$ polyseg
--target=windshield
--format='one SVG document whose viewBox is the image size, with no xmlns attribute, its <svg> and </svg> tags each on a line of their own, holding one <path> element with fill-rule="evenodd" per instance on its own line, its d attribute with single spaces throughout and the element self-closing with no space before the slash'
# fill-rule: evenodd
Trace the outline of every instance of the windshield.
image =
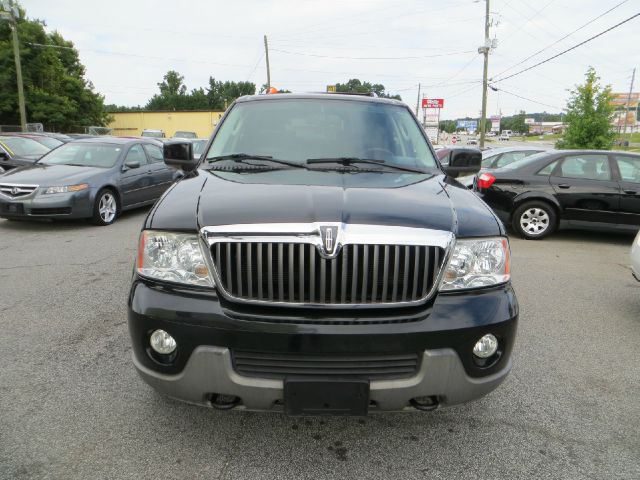
<svg viewBox="0 0 640 480">
<path fill-rule="evenodd" d="M 143 131 L 141 136 L 143 137 L 158 138 L 163 138 L 164 136 L 162 132 L 160 131 Z"/>
<path fill-rule="evenodd" d="M 64 142 L 61 141 L 55 138 L 42 136 L 43 137 L 38 137 L 36 141 L 41 144 L 49 148 L 49 149 L 53 149 L 56 148 L 64 143 Z"/>
<path fill-rule="evenodd" d="M 510 170 L 513 169 L 517 169 L 528 165 L 535 162 L 540 159 L 548 155 L 549 152 L 539 152 L 541 153 L 534 154 L 522 159 L 501 167 L 503 170 L 506 169 Z"/>
<path fill-rule="evenodd" d="M 201 155 L 204 150 L 208 141 L 209 140 L 199 140 L 193 142 L 193 151 L 194 155 L 196 154 Z"/>
<path fill-rule="evenodd" d="M 105 168 L 110 168 L 115 165 L 122 150 L 121 146 L 106 144 L 68 143 L 52 151 L 47 155 L 41 159 L 40 163 L 58 165 L 70 165 Z"/>
<path fill-rule="evenodd" d="M 181 138 L 194 139 L 198 136 L 194 133 L 196 132 L 183 131 L 177 131 L 174 136 L 174 138 Z"/>
<path fill-rule="evenodd" d="M 43 155 L 52 149 L 32 139 L 20 137 L 0 137 L 0 144 L 12 155 Z"/>
<path fill-rule="evenodd" d="M 382 103 L 325 99 L 288 99 L 247 102 L 236 104 L 220 128 L 207 155 L 208 159 L 221 156 L 240 153 L 262 155 L 303 164 L 308 158 L 328 158 L 347 157 L 383 160 L 392 165 L 420 168 L 435 168 L 437 164 L 418 125 L 406 107 Z"/>
</svg>

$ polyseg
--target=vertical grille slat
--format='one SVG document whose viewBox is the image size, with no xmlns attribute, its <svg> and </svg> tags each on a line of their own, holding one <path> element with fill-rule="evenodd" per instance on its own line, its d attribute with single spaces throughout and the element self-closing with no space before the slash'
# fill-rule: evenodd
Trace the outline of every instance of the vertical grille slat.
<svg viewBox="0 0 640 480">
<path fill-rule="evenodd" d="M 374 244 L 373 255 L 373 267 L 372 280 L 372 284 L 371 303 L 378 303 L 377 295 L 378 279 L 378 264 L 379 246 Z"/>
<path fill-rule="evenodd" d="M 407 302 L 407 292 L 409 285 L 409 262 L 411 247 L 406 245 L 404 248 L 404 266 L 403 270 L 402 291 L 402 302 Z"/>
<path fill-rule="evenodd" d="M 440 247 L 391 244 L 348 244 L 341 247 L 334 258 L 328 259 L 322 256 L 317 246 L 313 243 L 252 241 L 239 242 L 235 239 L 227 242 L 216 242 L 211 246 L 212 264 L 223 293 L 237 299 L 298 304 L 325 305 L 363 305 L 404 303 L 425 298 L 431 291 L 439 275 L 444 251 Z"/>
<path fill-rule="evenodd" d="M 309 260 L 310 264 L 309 273 L 309 283 L 310 303 L 314 303 L 316 298 L 315 292 L 316 284 L 316 269 L 315 264 L 316 256 L 315 252 L 316 248 L 313 244 L 309 244 Z"/>
<path fill-rule="evenodd" d="M 416 246 L 418 247 L 414 247 L 414 265 L 413 278 L 411 298 L 413 300 L 417 299 L 418 292 L 419 264 L 420 254 L 422 247 Z"/>
<path fill-rule="evenodd" d="M 398 286 L 399 264 L 399 256 L 400 248 L 397 244 L 394 248 L 394 258 L 393 273 L 392 290 L 392 294 L 391 303 L 396 302 L 397 296 Z"/>
<path fill-rule="evenodd" d="M 358 303 L 353 301 L 356 300 L 357 292 L 358 268 L 358 256 L 359 254 L 358 249 L 359 245 L 353 245 L 352 269 L 351 274 L 352 279 L 351 284 L 350 300 L 349 303 Z"/>
<path fill-rule="evenodd" d="M 383 274 L 383 279 L 381 299 L 381 303 L 386 303 L 387 299 L 388 285 L 388 281 L 389 259 L 389 246 L 385 244 L 384 249 Z"/>
<path fill-rule="evenodd" d="M 263 277 L 262 268 L 263 264 L 262 259 L 262 252 L 263 244 L 258 242 L 257 247 L 257 275 L 258 295 L 258 299 L 263 299 Z"/>
<path fill-rule="evenodd" d="M 368 285 L 369 265 L 369 246 L 364 244 L 363 249 L 363 267 L 362 280 L 361 299 L 361 303 L 367 303 L 367 289 Z"/>
</svg>

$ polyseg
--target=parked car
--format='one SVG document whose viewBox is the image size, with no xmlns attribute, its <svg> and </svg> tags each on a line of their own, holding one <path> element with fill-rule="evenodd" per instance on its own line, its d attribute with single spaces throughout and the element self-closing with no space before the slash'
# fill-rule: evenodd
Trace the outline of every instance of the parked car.
<svg viewBox="0 0 640 480">
<path fill-rule="evenodd" d="M 179 174 L 176 170 L 168 167 L 163 160 L 161 143 L 153 140 L 110 137 L 76 140 L 65 144 L 51 151 L 34 164 L 8 172 L 0 178 L 0 217 L 12 219 L 21 218 L 48 218 L 57 219 L 88 218 L 98 225 L 108 225 L 114 222 L 122 211 L 150 204 L 156 201 Z"/>
<path fill-rule="evenodd" d="M 509 141 L 510 139 L 510 135 L 506 133 L 501 133 L 501 135 L 499 137 L 499 141 Z"/>
<path fill-rule="evenodd" d="M 197 139 L 192 141 L 194 159 L 199 159 L 203 152 L 209 140 L 205 139 Z"/>
<path fill-rule="evenodd" d="M 541 239 L 551 234 L 560 226 L 623 230 L 637 230 L 640 226 L 640 155 L 613 151 L 552 150 L 533 155 L 490 172 L 481 173 L 477 180 L 477 191 L 484 200 L 507 224 L 511 225 L 516 233 L 526 239 Z"/>
<path fill-rule="evenodd" d="M 632 273 L 636 280 L 640 281 L 640 230 L 639 230 L 632 245 L 631 254 L 631 267 Z"/>
<path fill-rule="evenodd" d="M 474 137 L 470 137 L 467 141 L 467 145 L 478 145 L 478 139 Z"/>
<path fill-rule="evenodd" d="M 141 135 L 142 137 L 153 138 L 161 139 L 166 137 L 165 133 L 161 130 L 149 129 L 143 129 Z"/>
<path fill-rule="evenodd" d="M 509 243 L 501 222 L 476 195 L 453 180 L 457 175 L 479 170 L 481 158 L 478 149 L 460 149 L 452 154 L 446 167 L 439 164 L 423 130 L 408 105 L 391 99 L 333 94 L 243 96 L 232 104 L 202 158 L 194 161 L 191 141 L 171 141 L 163 145 L 166 163 L 183 169 L 186 176 L 173 185 L 151 211 L 143 226 L 128 305 L 128 319 L 136 370 L 149 385 L 171 397 L 223 410 L 239 406 L 254 410 L 284 409 L 290 415 L 313 414 L 362 415 L 372 410 L 432 409 L 476 399 L 497 387 L 509 373 L 519 308 L 510 281 Z"/>
<path fill-rule="evenodd" d="M 526 147 L 500 147 L 482 151 L 482 168 L 478 174 L 468 176 L 458 177 L 458 181 L 468 188 L 472 188 L 479 174 L 486 171 L 490 171 L 502 167 L 531 155 L 538 153 L 545 150 L 540 148 Z"/>
<path fill-rule="evenodd" d="M 72 140 L 72 138 L 65 135 L 59 134 L 53 134 L 37 132 L 29 132 L 25 133 L 18 133 L 14 135 L 19 136 L 25 138 L 29 138 L 45 146 L 50 149 L 56 148 L 59 146 Z"/>
<path fill-rule="evenodd" d="M 196 132 L 188 131 L 176 131 L 174 135 L 174 138 L 195 139 L 198 139 Z"/>
<path fill-rule="evenodd" d="M 0 134 L 0 174 L 4 173 L 21 166 L 30 165 L 52 149 L 30 138 L 17 134 Z"/>
</svg>

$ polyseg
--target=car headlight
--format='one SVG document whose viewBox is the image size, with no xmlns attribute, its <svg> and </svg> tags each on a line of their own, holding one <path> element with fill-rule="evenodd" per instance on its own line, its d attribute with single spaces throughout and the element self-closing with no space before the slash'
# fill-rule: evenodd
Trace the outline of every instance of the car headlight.
<svg viewBox="0 0 640 480">
<path fill-rule="evenodd" d="M 76 184 L 78 185 L 54 186 L 48 187 L 44 190 L 43 194 L 50 194 L 63 193 L 74 192 L 84 190 L 89 188 L 89 184 Z"/>
<path fill-rule="evenodd" d="M 136 267 L 139 274 L 146 277 L 154 279 L 198 286 L 214 287 L 213 281 L 203 255 L 197 235 L 147 230 L 141 233 Z"/>
<path fill-rule="evenodd" d="M 510 278 L 510 253 L 508 239 L 501 237 L 494 238 L 466 239 L 457 240 L 439 289 L 445 291 L 476 288 L 495 285 L 507 282 Z"/>
</svg>

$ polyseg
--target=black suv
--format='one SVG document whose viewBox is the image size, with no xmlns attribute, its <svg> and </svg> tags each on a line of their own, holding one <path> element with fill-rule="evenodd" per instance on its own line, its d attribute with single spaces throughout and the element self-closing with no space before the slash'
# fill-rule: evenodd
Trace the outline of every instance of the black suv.
<svg viewBox="0 0 640 480">
<path fill-rule="evenodd" d="M 442 168 L 425 134 L 409 108 L 399 101 L 359 96 L 329 94 L 277 95 L 242 97 L 229 108 L 200 159 L 194 161 L 190 142 L 171 141 L 164 145 L 165 162 L 186 172 L 155 205 L 144 223 L 129 299 L 129 325 L 136 367 L 143 379 L 157 390 L 178 399 L 222 409 L 241 407 L 254 410 L 284 409 L 290 415 L 319 414 L 362 415 L 372 410 L 430 409 L 476 399 L 496 388 L 509 374 L 519 308 L 510 281 L 510 249 L 503 225 L 485 204 L 455 180 L 455 176 L 479 171 L 481 158 L 479 150 L 457 149 Z"/>
</svg>

